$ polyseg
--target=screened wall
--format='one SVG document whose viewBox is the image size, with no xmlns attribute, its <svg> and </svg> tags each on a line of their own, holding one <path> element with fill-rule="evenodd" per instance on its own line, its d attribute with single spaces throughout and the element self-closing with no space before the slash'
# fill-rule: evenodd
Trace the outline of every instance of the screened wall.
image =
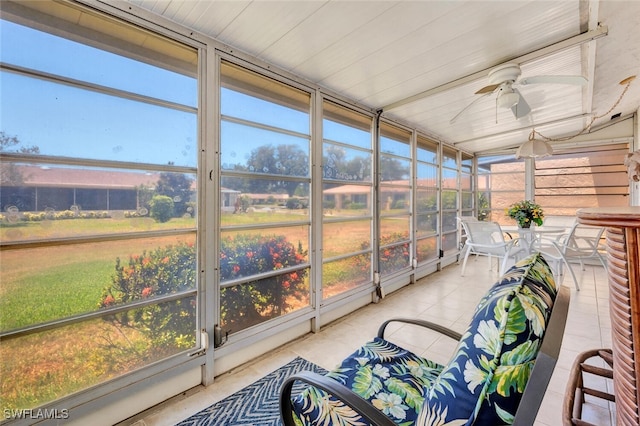
<svg viewBox="0 0 640 426">
<path fill-rule="evenodd" d="M 333 102 L 324 100 L 323 107 L 322 130 L 323 134 L 322 155 L 322 298 L 326 299 L 344 294 L 351 290 L 371 283 L 373 279 L 373 235 L 374 189 L 373 117 L 353 110 Z"/>
<path fill-rule="evenodd" d="M 526 198 L 525 191 L 525 159 L 516 159 L 511 155 L 505 155 L 482 157 L 478 157 L 478 189 L 477 193 L 478 219 L 483 220 L 497 222 L 501 224 L 513 224 L 511 220 L 505 215 L 505 211 L 510 205 Z"/>
<path fill-rule="evenodd" d="M 237 194 L 232 207 L 223 204 L 220 225 L 220 324 L 223 329 L 236 332 L 298 309 L 310 306 L 310 291 L 309 284 L 310 214 L 309 205 L 311 174 L 310 159 L 310 94 L 270 79 L 222 60 L 220 97 L 221 193 L 232 190 Z"/>
<path fill-rule="evenodd" d="M 623 160 L 630 150 L 628 144 L 616 144 L 591 147 L 587 150 L 575 149 L 559 152 L 553 156 L 535 161 L 535 198 L 537 202 L 544 206 L 547 214 L 575 216 L 576 211 L 581 208 L 596 207 L 618 207 L 630 205 L 629 200 L 629 182 Z"/>
<path fill-rule="evenodd" d="M 529 160 L 529 167 L 525 159 L 515 159 L 513 155 L 487 156 L 477 157 L 478 173 L 477 210 L 479 219 L 499 222 L 504 225 L 514 225 L 514 221 L 505 214 L 505 210 L 512 204 L 528 197 L 525 191 L 528 173 L 531 177 L 533 198 L 543 209 L 545 215 L 575 217 L 577 210 L 582 208 L 601 207 L 617 207 L 630 205 L 629 181 L 624 165 L 624 159 L 630 150 L 628 144 L 617 144 L 591 146 L 587 149 L 557 149 L 553 156 L 533 160 Z"/>
<path fill-rule="evenodd" d="M 147 30 L 73 4 L 45 2 L 4 3 L 1 30 L 2 125 L 1 226 L 0 348 L 3 408 L 12 410 L 36 408 L 66 398 L 59 413 L 69 414 L 74 404 L 68 398 L 120 378 L 122 387 L 139 379 L 135 374 L 163 362 L 165 369 L 184 362 L 200 347 L 198 256 L 199 235 L 198 136 L 198 50 Z"/>
<path fill-rule="evenodd" d="M 424 264 L 439 258 L 439 250 L 438 237 L 440 233 L 440 200 L 439 145 L 425 137 L 418 135 L 416 153 L 416 209 L 416 255 L 418 264 Z"/>
<path fill-rule="evenodd" d="M 380 126 L 379 149 L 379 185 L 378 189 L 379 199 L 378 207 L 379 227 L 379 271 L 381 275 L 389 275 L 393 273 L 410 267 L 412 258 L 411 224 L 412 212 L 412 169 L 411 165 L 412 157 L 411 140 L 412 136 L 411 132 L 383 122 Z"/>
<path fill-rule="evenodd" d="M 2 401 L 11 410 L 53 407 L 75 419 L 96 416 L 114 423 L 198 384 L 212 384 L 214 377 L 355 310 L 455 260 L 460 242 L 456 216 L 476 214 L 475 158 L 375 112 L 230 50 L 225 46 L 170 25 L 158 25 L 107 5 L 93 4 L 109 13 L 70 2 L 3 2 L 1 63 L 2 93 L 0 230 L 2 257 L 0 311 Z"/>
</svg>

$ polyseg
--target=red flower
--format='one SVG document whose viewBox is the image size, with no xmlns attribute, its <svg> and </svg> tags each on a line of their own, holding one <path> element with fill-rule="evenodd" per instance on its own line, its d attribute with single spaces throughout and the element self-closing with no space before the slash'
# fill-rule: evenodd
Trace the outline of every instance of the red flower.
<svg viewBox="0 0 640 426">
<path fill-rule="evenodd" d="M 111 295 L 107 295 L 104 300 L 103 303 L 104 306 L 109 306 L 115 303 L 115 300 L 113 296 Z"/>
<path fill-rule="evenodd" d="M 162 263 L 165 264 L 169 262 L 169 257 L 167 256 L 162 259 Z"/>
<path fill-rule="evenodd" d="M 233 272 L 237 274 L 240 270 L 240 269 L 239 265 L 234 265 L 233 268 Z"/>
<path fill-rule="evenodd" d="M 152 288 L 151 287 L 147 287 L 143 289 L 141 293 L 142 297 L 145 298 L 150 296 L 152 292 Z"/>
<path fill-rule="evenodd" d="M 290 288 L 290 284 L 289 281 L 284 281 L 282 285 L 284 289 L 288 289 Z"/>
</svg>

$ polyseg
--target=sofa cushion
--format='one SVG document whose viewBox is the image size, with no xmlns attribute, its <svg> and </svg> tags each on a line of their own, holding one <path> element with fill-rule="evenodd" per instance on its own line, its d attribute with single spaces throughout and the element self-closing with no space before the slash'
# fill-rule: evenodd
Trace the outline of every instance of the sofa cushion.
<svg viewBox="0 0 640 426">
<path fill-rule="evenodd" d="M 556 295 L 555 283 L 548 265 L 540 253 L 536 253 L 518 262 L 494 285 L 480 302 L 469 325 L 458 346 L 453 358 L 430 387 L 418 424 L 461 424 L 492 425 L 511 424 L 537 356 Z"/>
<path fill-rule="evenodd" d="M 390 342 L 376 337 L 345 359 L 339 367 L 327 374 L 373 404 L 377 408 L 398 424 L 413 424 L 424 402 L 425 392 L 429 385 L 439 374 L 443 366 L 420 357 Z M 316 424 L 333 425 L 365 425 L 369 424 L 350 408 L 337 399 L 321 390 L 312 387 L 307 389 L 293 401 L 296 423 L 304 425 Z"/>
</svg>

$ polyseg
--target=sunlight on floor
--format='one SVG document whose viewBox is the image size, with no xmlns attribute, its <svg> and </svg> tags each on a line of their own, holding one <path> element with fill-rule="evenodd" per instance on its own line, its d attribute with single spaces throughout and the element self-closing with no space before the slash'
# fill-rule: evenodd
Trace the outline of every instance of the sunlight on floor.
<svg viewBox="0 0 640 426">
<path fill-rule="evenodd" d="M 391 317 L 418 317 L 442 324 L 460 332 L 464 331 L 479 300 L 497 279 L 496 264 L 490 271 L 487 257 L 468 262 L 465 278 L 460 276 L 460 266 L 452 265 L 388 296 L 379 303 L 370 305 L 323 328 L 320 333 L 308 335 L 282 347 L 244 367 L 218 377 L 214 385 L 193 392 L 147 412 L 132 425 L 138 426 L 154 426 L 173 425 L 244 387 L 296 357 L 300 356 L 330 370 L 367 340 L 374 336 L 380 323 Z M 601 266 L 587 266 L 584 272 L 577 265 L 574 269 L 581 284 L 581 291 L 576 292 L 569 274 L 563 282 L 571 288 L 571 303 L 561 353 L 535 425 L 540 426 L 555 426 L 560 424 L 565 388 L 572 362 L 580 352 L 589 349 L 611 347 L 611 326 L 609 316 L 609 299 L 606 273 Z M 455 348 L 457 342 L 429 331 L 419 330 L 408 325 L 396 325 L 387 329 L 386 337 L 410 351 L 445 365 Z M 602 426 L 615 426 L 614 407 L 609 407 L 608 403 L 588 398 L 583 419 Z M 603 378 L 601 382 L 588 382 L 591 387 L 606 389 L 607 385 Z"/>
</svg>

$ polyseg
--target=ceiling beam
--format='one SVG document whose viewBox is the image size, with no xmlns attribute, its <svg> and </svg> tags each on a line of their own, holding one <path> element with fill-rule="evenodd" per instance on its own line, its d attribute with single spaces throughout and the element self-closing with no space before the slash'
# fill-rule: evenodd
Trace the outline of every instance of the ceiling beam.
<svg viewBox="0 0 640 426">
<path fill-rule="evenodd" d="M 588 83 L 584 89 L 587 95 L 583 97 L 584 102 L 583 107 L 585 112 L 589 113 L 593 113 L 593 98 L 595 87 L 596 57 L 596 43 L 588 43 L 585 47 L 585 51 L 586 61 L 583 61 L 583 67 Z M 597 29 L 599 24 L 599 0 L 588 0 L 588 3 L 583 3 L 587 0 L 581 0 L 581 9 L 584 9 L 584 13 L 587 18 L 586 24 L 589 29 Z"/>
<path fill-rule="evenodd" d="M 547 56 L 565 49 L 591 41 L 607 35 L 609 29 L 604 25 L 598 25 L 597 28 L 529 53 L 503 62 L 504 63 L 512 63 L 522 64 L 528 62 Z M 409 97 L 392 103 L 383 107 L 382 110 L 387 111 L 405 105 L 459 86 L 465 84 L 487 77 L 489 71 L 500 64 L 497 64 L 489 68 L 483 70 L 452 81 L 416 94 Z"/>
<path fill-rule="evenodd" d="M 537 124 L 533 124 L 515 129 L 508 130 L 498 133 L 482 136 L 453 143 L 454 146 L 458 147 L 458 146 L 477 142 L 486 139 L 509 135 L 510 134 L 533 130 L 535 128 L 543 128 L 546 126 L 548 126 L 569 121 L 588 118 L 590 114 L 583 113 L 577 115 L 551 120 L 546 122 Z"/>
</svg>

